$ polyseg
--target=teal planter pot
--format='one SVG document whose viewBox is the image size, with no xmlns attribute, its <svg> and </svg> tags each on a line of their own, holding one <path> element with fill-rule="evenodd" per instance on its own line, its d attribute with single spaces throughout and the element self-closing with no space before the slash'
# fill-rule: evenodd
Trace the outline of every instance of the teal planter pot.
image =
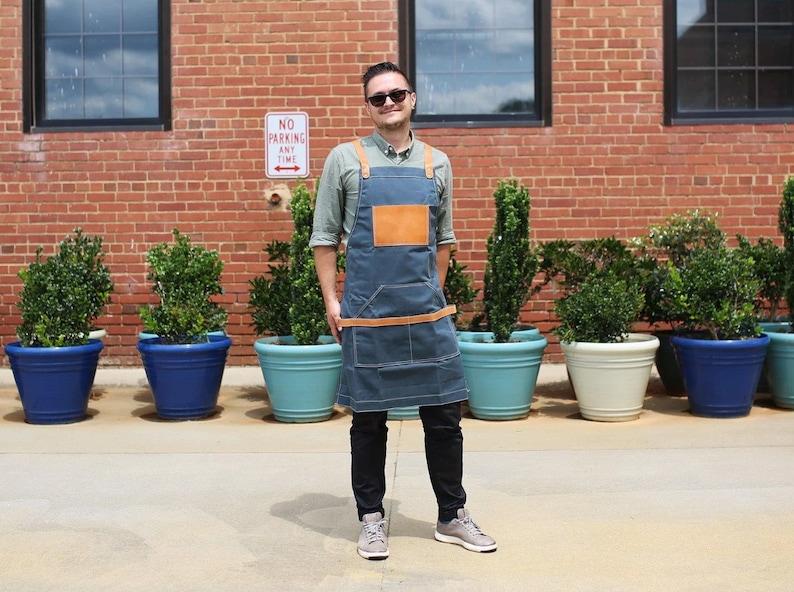
<svg viewBox="0 0 794 592">
<path fill-rule="evenodd" d="M 152 393 L 157 414 L 161 419 L 174 420 L 191 420 L 204 418 L 215 412 L 228 352 L 231 346 L 231 340 L 228 336 L 210 335 L 207 342 L 186 344 L 161 344 L 159 337 L 148 338 L 139 341 L 137 345 Z"/>
<path fill-rule="evenodd" d="M 295 345 L 294 339 L 290 336 L 260 338 L 254 344 L 275 419 L 282 422 L 301 423 L 323 421 L 331 417 L 336 396 L 342 364 L 342 348 L 329 336 L 322 338 L 323 343 L 315 345 Z"/>
<path fill-rule="evenodd" d="M 750 414 L 770 339 L 767 333 L 758 338 L 739 340 L 719 340 L 697 339 L 675 336 L 672 340 L 685 383 L 691 413 L 697 416 L 715 418 L 743 417 Z"/>
<path fill-rule="evenodd" d="M 777 331 L 768 330 L 767 334 L 770 340 L 769 346 L 766 353 L 765 366 L 769 389 L 773 403 L 777 406 L 786 409 L 794 409 L 794 333 L 788 332 L 789 326 L 787 322 L 782 329 Z"/>
<path fill-rule="evenodd" d="M 511 343 L 494 343 L 492 334 L 459 332 L 458 339 L 465 376 L 470 390 L 468 403 L 470 411 L 475 418 L 487 420 L 512 420 L 525 418 L 529 414 L 542 358 L 548 341 L 536 330 L 528 332 L 516 332 L 511 335 Z"/>
<path fill-rule="evenodd" d="M 83 420 L 86 416 L 88 403 L 103 343 L 98 340 L 90 340 L 88 344 L 63 347 L 22 347 L 20 342 L 9 343 L 5 348 L 17 387 L 27 423 L 45 425 L 74 423 Z"/>
<path fill-rule="evenodd" d="M 420 419 L 419 408 L 418 406 L 411 406 L 409 407 L 390 409 L 387 413 L 387 418 L 390 420 L 413 420 Z"/>
<path fill-rule="evenodd" d="M 783 321 L 765 321 L 763 322 L 759 322 L 759 326 L 763 332 L 771 336 L 774 333 L 781 332 L 786 333 L 790 328 L 790 323 Z M 769 350 L 775 345 L 771 340 L 767 352 L 767 358 L 764 364 L 757 389 L 757 393 L 771 393 L 769 382 L 768 371 L 769 366 L 768 362 L 769 354 Z"/>
</svg>

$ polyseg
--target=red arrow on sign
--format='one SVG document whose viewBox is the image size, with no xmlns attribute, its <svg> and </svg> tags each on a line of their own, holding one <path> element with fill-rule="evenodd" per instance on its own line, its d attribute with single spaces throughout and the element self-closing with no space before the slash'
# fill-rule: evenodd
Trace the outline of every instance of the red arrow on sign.
<svg viewBox="0 0 794 592">
<path fill-rule="evenodd" d="M 296 166 L 288 167 L 277 166 L 276 165 L 275 170 L 281 172 L 279 171 L 289 170 L 296 171 L 300 170 L 300 167 Z"/>
</svg>

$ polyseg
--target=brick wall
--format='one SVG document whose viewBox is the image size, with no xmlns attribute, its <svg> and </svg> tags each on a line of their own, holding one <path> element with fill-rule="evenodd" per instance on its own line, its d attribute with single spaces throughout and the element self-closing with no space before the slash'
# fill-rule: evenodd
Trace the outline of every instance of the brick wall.
<svg viewBox="0 0 794 592">
<path fill-rule="evenodd" d="M 174 226 L 200 244 L 220 250 L 226 263 L 224 281 L 233 341 L 230 364 L 256 363 L 246 309 L 248 280 L 268 267 L 262 248 L 270 239 L 289 237 L 290 216 L 269 204 L 269 196 L 283 188 L 265 176 L 263 120 L 267 112 L 301 110 L 310 115 L 312 187 L 330 147 L 370 130 L 362 105 L 359 77 L 368 64 L 397 57 L 396 0 L 346 1 L 172 0 L 173 132 L 23 134 L 21 115 L 21 0 L 7 0 L 0 10 L 0 342 L 12 341 L 19 318 L 14 303 L 21 284 L 15 273 L 31 260 L 39 244 L 48 252 L 76 226 L 104 237 L 117 292 L 101 323 L 109 330 L 103 365 L 139 365 L 135 344 L 140 325 L 137 309 L 150 299 L 144 255 L 152 244 L 169 239 Z M 727 233 L 777 237 L 776 214 L 782 184 L 794 165 L 794 135 L 788 125 L 663 126 L 662 0 L 554 0 L 553 5 L 553 127 L 540 128 L 452 129 L 420 130 L 420 137 L 449 154 L 454 168 L 459 259 L 475 272 L 478 286 L 482 278 L 485 238 L 492 224 L 492 193 L 499 178 L 516 177 L 531 189 L 533 240 L 635 235 L 670 214 L 698 207 L 719 213 Z M 549 329 L 550 292 L 529 303 L 522 319 Z M 548 357 L 560 359 L 554 346 Z"/>
</svg>

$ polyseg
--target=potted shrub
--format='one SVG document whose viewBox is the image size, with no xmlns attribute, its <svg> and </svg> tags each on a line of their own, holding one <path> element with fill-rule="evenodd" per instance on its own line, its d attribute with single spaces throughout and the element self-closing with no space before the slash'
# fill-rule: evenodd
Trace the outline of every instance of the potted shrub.
<svg viewBox="0 0 794 592">
<path fill-rule="evenodd" d="M 232 341 L 225 334 L 210 334 L 226 325 L 227 313 L 213 298 L 224 293 L 220 280 L 224 265 L 218 252 L 193 244 L 190 237 L 173 229 L 174 243 L 160 243 L 150 248 L 146 258 L 149 269 L 147 279 L 152 282 L 152 290 L 159 302 L 140 308 L 140 314 L 145 330 L 155 336 L 139 340 L 138 347 L 152 392 L 157 413 L 162 419 L 183 420 L 203 418 L 215 412 L 227 355 Z"/>
<path fill-rule="evenodd" d="M 677 213 L 670 216 L 662 223 L 651 225 L 647 235 L 638 240 L 643 270 L 642 274 L 645 303 L 641 317 L 653 327 L 653 334 L 659 338 L 660 345 L 657 351 L 655 364 L 667 394 L 673 396 L 685 395 L 685 389 L 679 366 L 674 353 L 671 338 L 676 332 L 684 330 L 683 323 L 662 306 L 661 300 L 663 296 L 662 286 L 668 273 L 668 263 L 679 269 L 687 257 L 695 248 L 716 248 L 726 243 L 726 234 L 719 228 L 718 218 L 714 213 L 691 210 L 683 214 Z"/>
<path fill-rule="evenodd" d="M 290 207 L 294 226 L 291 241 L 273 241 L 266 248 L 271 264 L 270 270 L 265 274 L 254 278 L 249 282 L 249 307 L 255 332 L 259 335 L 270 335 L 257 340 L 254 345 L 259 361 L 274 416 L 280 422 L 309 422 L 326 420 L 332 415 L 342 362 L 341 347 L 329 334 L 323 297 L 315 268 L 313 250 L 309 247 L 314 211 L 314 198 L 302 182 L 293 189 Z"/>
<path fill-rule="evenodd" d="M 44 258 L 42 248 L 37 249 L 34 262 L 17 274 L 24 284 L 17 305 L 21 313 L 21 323 L 17 328 L 19 341 L 8 344 L 5 349 L 14 375 L 27 422 L 38 424 L 72 423 L 84 419 L 100 353 L 103 348 L 102 341 L 89 338 L 93 323 L 100 315 L 114 288 L 108 268 L 104 264 L 103 241 L 101 237 L 88 238 L 79 227 L 70 238 L 63 239 L 54 255 Z"/>
<path fill-rule="evenodd" d="M 708 417 L 740 417 L 750 413 L 770 337 L 761 334 L 754 303 L 760 284 L 754 273 L 753 260 L 740 250 L 722 246 L 697 248 L 687 255 L 679 268 L 668 262 L 668 273 L 662 285 L 663 295 L 662 308 L 681 320 L 685 332 L 672 336 L 672 342 L 683 377 L 691 412 L 696 415 Z"/>
<path fill-rule="evenodd" d="M 783 273 L 779 277 L 782 284 L 782 300 L 789 303 L 787 323 L 762 323 L 763 329 L 770 339 L 765 361 L 766 376 L 773 403 L 780 408 L 794 409 L 794 314 L 790 303 L 794 302 L 794 177 L 789 177 L 785 182 L 778 214 L 778 226 L 783 236 Z M 772 291 L 765 296 L 771 302 L 775 297 L 777 291 Z"/>
<path fill-rule="evenodd" d="M 540 366 L 547 341 L 538 331 L 523 332 L 515 330 L 521 309 L 530 297 L 532 282 L 538 268 L 537 255 L 530 245 L 530 198 L 528 190 L 515 179 L 499 181 L 494 194 L 496 214 L 493 228 L 486 241 L 487 256 L 483 292 L 484 321 L 486 332 L 459 334 L 459 343 L 464 371 L 469 388 L 469 408 L 474 417 L 481 419 L 502 420 L 521 419 L 529 414 Z"/>
<path fill-rule="evenodd" d="M 583 418 L 591 420 L 615 422 L 637 419 L 641 413 L 659 340 L 653 335 L 632 332 L 646 301 L 642 290 L 640 261 L 623 242 L 611 237 L 578 243 L 560 242 L 546 246 L 543 266 L 549 280 L 563 287 L 563 295 L 555 301 L 554 312 L 561 323 L 551 331 L 560 339 L 570 380 Z"/>
</svg>

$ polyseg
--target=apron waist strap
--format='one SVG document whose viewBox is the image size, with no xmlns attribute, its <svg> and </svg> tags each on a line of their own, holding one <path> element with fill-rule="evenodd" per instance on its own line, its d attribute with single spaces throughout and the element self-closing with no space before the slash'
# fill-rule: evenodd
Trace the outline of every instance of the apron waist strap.
<svg viewBox="0 0 794 592">
<path fill-rule="evenodd" d="M 355 318 L 339 319 L 338 324 L 342 327 L 353 327 L 357 326 L 364 327 L 374 327 L 404 325 L 436 321 L 446 316 L 453 315 L 456 311 L 456 305 L 449 305 L 435 312 L 423 314 L 398 317 L 370 318 Z"/>
</svg>

